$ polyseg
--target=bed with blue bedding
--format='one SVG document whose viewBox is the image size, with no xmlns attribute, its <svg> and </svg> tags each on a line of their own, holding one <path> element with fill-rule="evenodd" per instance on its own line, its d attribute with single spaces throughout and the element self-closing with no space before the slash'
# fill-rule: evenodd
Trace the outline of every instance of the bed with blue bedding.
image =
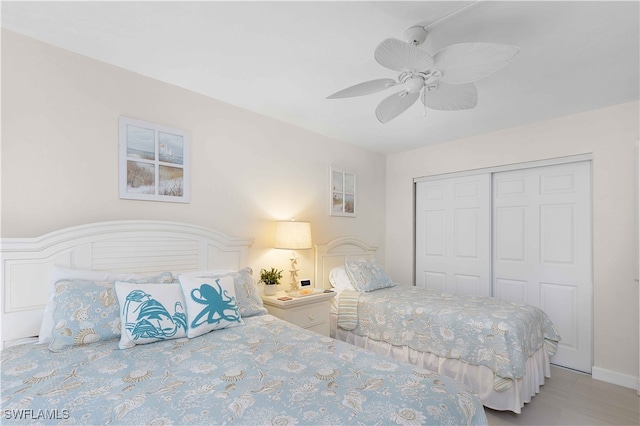
<svg viewBox="0 0 640 426">
<path fill-rule="evenodd" d="M 512 385 L 513 379 L 521 378 L 526 374 L 525 362 L 541 348 L 545 348 L 550 356 L 555 353 L 560 338 L 552 322 L 543 311 L 530 305 L 485 297 L 461 294 L 444 293 L 405 285 L 399 285 L 367 293 L 343 291 L 339 298 L 338 327 L 374 340 L 387 342 L 393 345 L 406 345 L 417 351 L 428 352 L 440 357 L 463 360 L 469 364 L 486 366 L 494 372 L 494 388 L 499 391 Z"/>
<path fill-rule="evenodd" d="M 375 250 L 359 239 L 342 238 L 316 248 L 316 261 L 320 267 L 316 279 L 322 288 L 330 288 L 337 293 L 331 315 L 331 335 L 335 338 L 370 350 L 456 379 L 470 386 L 478 395 L 486 407 L 520 413 L 523 406 L 538 392 L 546 377 L 550 377 L 550 357 L 556 352 L 560 337 L 549 317 L 541 310 L 533 306 L 487 297 L 441 292 L 392 282 L 372 257 Z"/>
<path fill-rule="evenodd" d="M 288 424 L 487 424 L 481 402 L 465 385 L 424 369 L 393 361 L 347 344 L 297 327 L 269 315 L 247 317 L 243 326 L 213 331 L 195 338 L 172 339 L 121 350 L 117 339 L 78 346 L 54 354 L 46 345 L 20 345 L 2 351 L 2 402 L 3 424 L 29 424 L 35 419 L 45 424 Z"/>
<path fill-rule="evenodd" d="M 3 425 L 36 424 L 135 425 L 195 424 L 408 424 L 482 425 L 488 423 L 478 396 L 462 383 L 417 366 L 393 360 L 301 328 L 267 314 L 250 268 L 245 266 L 251 239 L 233 238 L 219 232 L 183 223 L 159 221 L 117 221 L 83 225 L 56 231 L 37 238 L 2 239 L 0 246 L 2 267 L 0 297 L 3 348 L 0 357 L 0 404 Z"/>
</svg>

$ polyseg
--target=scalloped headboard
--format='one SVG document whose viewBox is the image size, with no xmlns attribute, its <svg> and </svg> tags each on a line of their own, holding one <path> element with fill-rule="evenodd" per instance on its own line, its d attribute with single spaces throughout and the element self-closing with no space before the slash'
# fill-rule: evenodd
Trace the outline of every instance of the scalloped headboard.
<svg viewBox="0 0 640 426">
<path fill-rule="evenodd" d="M 185 223 L 162 221 L 133 220 L 92 223 L 59 230 L 35 238 L 5 238 L 0 240 L 1 280 L 0 304 L 2 308 L 1 337 L 2 344 L 38 334 L 47 297 L 47 286 L 51 267 L 55 265 L 78 269 L 130 272 L 152 274 L 166 271 L 181 272 L 215 269 L 238 269 L 247 266 L 249 247 L 254 240 L 250 238 L 235 238 L 213 230 Z"/>
<path fill-rule="evenodd" d="M 315 287 L 323 289 L 331 289 L 332 287 L 329 281 L 329 273 L 335 266 L 344 266 L 346 257 L 353 260 L 370 260 L 374 259 L 377 246 L 372 246 L 360 239 L 352 237 L 341 237 L 333 240 L 323 245 L 315 245 Z"/>
</svg>

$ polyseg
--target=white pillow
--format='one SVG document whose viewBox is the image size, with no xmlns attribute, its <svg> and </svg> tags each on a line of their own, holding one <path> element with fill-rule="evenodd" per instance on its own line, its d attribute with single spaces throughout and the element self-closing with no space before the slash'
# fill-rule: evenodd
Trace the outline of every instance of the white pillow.
<svg viewBox="0 0 640 426">
<path fill-rule="evenodd" d="M 238 307 L 233 276 L 195 278 L 180 274 L 179 279 L 186 305 L 187 319 L 187 337 L 191 338 L 196 337 L 214 330 L 244 325 Z"/>
<path fill-rule="evenodd" d="M 51 343 L 53 340 L 52 331 L 55 324 L 53 319 L 55 308 L 55 283 L 61 280 L 72 280 L 105 281 L 128 280 L 140 278 L 140 275 L 129 273 L 114 273 L 110 272 L 72 269 L 59 266 L 54 266 L 51 271 L 50 275 L 50 279 L 47 284 L 48 300 L 44 312 L 38 339 L 38 344 Z"/>
<path fill-rule="evenodd" d="M 183 273 L 178 274 L 178 278 L 184 276 L 194 278 L 214 278 L 229 277 L 233 278 L 236 300 L 240 314 L 244 318 L 256 315 L 263 315 L 268 313 L 264 306 L 257 287 L 252 276 L 252 270 L 249 266 L 238 271 L 220 270 L 203 271 Z"/>
<path fill-rule="evenodd" d="M 348 275 L 344 266 L 339 266 L 332 269 L 329 274 L 329 280 L 332 286 L 339 291 L 347 290 L 356 291 Z"/>
<path fill-rule="evenodd" d="M 182 338 L 186 337 L 187 320 L 183 295 L 180 284 L 142 284 L 118 281 L 115 285 L 116 292 L 120 307 L 121 329 L 121 339 L 119 345 L 120 349 L 131 348 L 138 344 L 146 344 L 164 340 Z"/>
</svg>

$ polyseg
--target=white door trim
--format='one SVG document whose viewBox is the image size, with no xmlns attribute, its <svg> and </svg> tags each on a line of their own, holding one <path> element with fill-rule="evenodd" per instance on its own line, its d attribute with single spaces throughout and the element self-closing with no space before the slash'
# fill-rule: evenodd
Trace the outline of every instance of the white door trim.
<svg viewBox="0 0 640 426">
<path fill-rule="evenodd" d="M 415 183 L 440 179 L 445 179 L 455 177 L 460 177 L 479 174 L 492 173 L 538 167 L 560 164 L 571 163 L 583 161 L 592 161 L 594 156 L 590 153 L 589 153 L 554 158 L 519 163 L 515 163 L 491 167 L 475 169 L 464 171 L 430 175 L 414 178 L 413 181 Z"/>
<path fill-rule="evenodd" d="M 635 279 L 636 284 L 640 284 L 640 140 L 638 140 L 636 144 L 636 181 L 637 185 L 636 198 L 637 196 L 636 205 L 637 210 L 636 212 L 636 216 L 638 219 L 636 230 L 636 235 L 638 246 L 638 270 L 636 271 L 638 275 Z M 637 381 L 637 393 L 640 397 L 640 372 Z M 640 344 L 639 346 L 639 373 L 640 371 Z M 639 298 L 639 307 L 640 305 L 640 296 Z M 639 326 L 640 324 L 640 318 L 639 320 Z"/>
</svg>

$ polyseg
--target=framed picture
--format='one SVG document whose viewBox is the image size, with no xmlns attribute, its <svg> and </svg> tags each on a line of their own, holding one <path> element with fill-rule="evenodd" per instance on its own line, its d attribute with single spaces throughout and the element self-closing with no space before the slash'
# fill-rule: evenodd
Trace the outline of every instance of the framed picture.
<svg viewBox="0 0 640 426">
<path fill-rule="evenodd" d="M 331 193 L 330 210 L 330 215 L 335 216 L 339 216 L 356 217 L 356 178 L 354 174 L 349 172 L 330 168 L 330 189 Z"/>
<path fill-rule="evenodd" d="M 121 199 L 128 199 L 190 203 L 189 182 L 189 134 L 185 131 L 126 117 L 119 116 L 119 156 L 120 160 L 119 175 L 119 195 Z"/>
</svg>

